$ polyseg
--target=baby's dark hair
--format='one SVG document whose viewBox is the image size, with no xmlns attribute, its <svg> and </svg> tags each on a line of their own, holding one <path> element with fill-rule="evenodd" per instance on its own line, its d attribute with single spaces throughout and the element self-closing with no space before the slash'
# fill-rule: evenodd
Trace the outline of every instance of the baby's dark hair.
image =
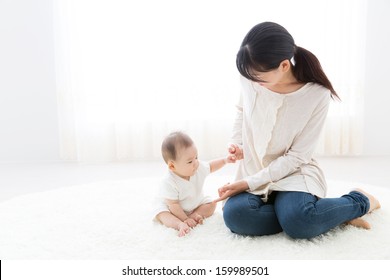
<svg viewBox="0 0 390 280">
<path fill-rule="evenodd" d="M 170 160 L 176 160 L 178 150 L 182 148 L 186 148 L 190 147 L 194 144 L 192 139 L 186 134 L 180 131 L 176 131 L 171 133 L 164 139 L 164 140 L 161 147 L 161 150 L 164 161 L 168 164 L 169 159 Z"/>
</svg>

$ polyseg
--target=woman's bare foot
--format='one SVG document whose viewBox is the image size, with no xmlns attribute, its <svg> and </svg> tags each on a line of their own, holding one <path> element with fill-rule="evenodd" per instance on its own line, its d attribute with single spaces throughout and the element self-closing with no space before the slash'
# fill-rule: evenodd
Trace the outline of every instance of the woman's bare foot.
<svg viewBox="0 0 390 280">
<path fill-rule="evenodd" d="M 375 210 L 380 208 L 381 206 L 378 200 L 372 195 L 359 188 L 357 188 L 353 190 L 361 193 L 365 195 L 369 200 L 370 204 L 370 208 L 368 212 L 369 213 Z"/>
<path fill-rule="evenodd" d="M 345 223 L 356 227 L 367 229 L 370 229 L 371 227 L 371 226 L 368 222 L 361 218 L 358 218 L 351 220 Z"/>
<path fill-rule="evenodd" d="M 190 228 L 186 223 L 182 222 L 181 222 L 178 227 L 179 234 L 177 235 L 180 237 L 182 237 L 186 235 L 190 232 Z"/>
</svg>

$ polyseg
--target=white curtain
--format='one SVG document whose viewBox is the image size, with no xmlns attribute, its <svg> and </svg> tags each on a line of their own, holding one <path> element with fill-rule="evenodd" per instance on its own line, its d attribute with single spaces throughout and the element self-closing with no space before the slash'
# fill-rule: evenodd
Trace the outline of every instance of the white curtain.
<svg viewBox="0 0 390 280">
<path fill-rule="evenodd" d="M 296 44 L 311 50 L 321 61 L 325 70 L 342 99 L 341 103 L 334 102 L 323 134 L 320 141 L 318 152 L 322 154 L 355 154 L 360 152 L 362 107 L 363 102 L 362 81 L 364 61 L 365 1 L 279 1 L 240 0 L 234 1 L 214 1 L 200 0 L 194 1 L 172 0 L 127 1 L 123 0 L 55 0 L 54 12 L 59 116 L 60 126 L 61 158 L 80 161 L 106 161 L 144 159 L 160 159 L 160 145 L 164 136 L 173 130 L 184 130 L 195 140 L 201 158 L 211 158 L 224 155 L 229 138 L 239 92 L 239 79 L 235 64 L 235 55 L 246 32 L 254 25 L 262 21 L 275 21 L 286 27 L 295 38 Z"/>
</svg>

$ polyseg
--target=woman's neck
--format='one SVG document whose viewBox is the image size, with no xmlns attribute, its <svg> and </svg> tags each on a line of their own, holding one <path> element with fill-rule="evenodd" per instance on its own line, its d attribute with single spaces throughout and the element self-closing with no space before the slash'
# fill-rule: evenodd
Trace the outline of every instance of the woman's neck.
<svg viewBox="0 0 390 280">
<path fill-rule="evenodd" d="M 282 79 L 277 83 L 273 85 L 268 86 L 267 88 L 272 91 L 278 93 L 282 94 L 286 94 L 294 92 L 298 90 L 303 87 L 306 83 L 299 82 L 295 77 L 292 72 L 293 71 L 288 71 Z"/>
</svg>

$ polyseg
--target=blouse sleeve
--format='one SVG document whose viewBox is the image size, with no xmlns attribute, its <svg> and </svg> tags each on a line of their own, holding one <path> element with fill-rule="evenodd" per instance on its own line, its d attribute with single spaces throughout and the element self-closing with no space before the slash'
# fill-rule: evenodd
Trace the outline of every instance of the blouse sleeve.
<svg viewBox="0 0 390 280">
<path fill-rule="evenodd" d="M 296 135 L 292 144 L 285 154 L 277 158 L 264 168 L 257 173 L 244 179 L 248 184 L 250 190 L 253 191 L 266 184 L 271 182 L 275 182 L 293 173 L 301 166 L 310 163 L 318 141 L 319 136 L 321 132 L 325 122 L 328 110 L 330 99 L 330 98 L 325 98 L 318 104 L 309 120 L 301 132 Z"/>
<path fill-rule="evenodd" d="M 235 119 L 233 125 L 232 135 L 231 139 L 231 143 L 236 144 L 241 146 L 242 144 L 242 137 L 243 117 L 243 109 L 242 98 L 242 94 L 241 92 L 240 97 L 238 104 L 236 106 L 236 114 Z"/>
</svg>

